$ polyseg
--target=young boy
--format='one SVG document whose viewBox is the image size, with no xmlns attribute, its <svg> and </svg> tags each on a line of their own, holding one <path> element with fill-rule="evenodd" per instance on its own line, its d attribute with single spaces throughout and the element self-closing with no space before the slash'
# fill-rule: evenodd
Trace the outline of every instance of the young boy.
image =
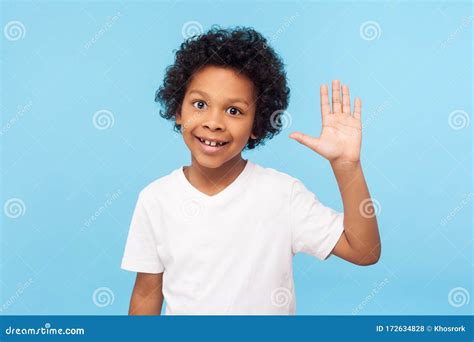
<svg viewBox="0 0 474 342">
<path fill-rule="evenodd" d="M 148 185 L 140 193 L 132 220 L 121 268 L 137 273 L 129 310 L 129 315 L 159 315 L 164 298 L 167 304 L 165 314 L 295 314 L 296 306 L 291 258 L 300 251 L 324 260 L 332 254 L 358 265 L 371 265 L 379 260 L 381 249 L 377 223 L 360 162 L 361 136 L 361 100 L 356 98 L 352 115 L 348 86 L 342 85 L 342 95 L 339 81 L 332 82 L 332 111 L 329 102 L 327 85 L 321 85 L 322 130 L 319 139 L 297 132 L 289 136 L 329 160 L 338 183 L 344 206 L 344 213 L 339 213 L 323 205 L 299 180 L 281 172 L 260 166 L 242 158 L 241 151 L 251 149 L 278 133 L 281 127 L 277 124 L 288 104 L 289 93 L 283 63 L 261 35 L 252 29 L 240 28 L 225 30 L 214 28 L 205 34 L 186 40 L 176 53 L 175 63 L 167 69 L 164 83 L 156 93 L 156 100 L 163 105 L 162 117 L 172 120 L 191 153 L 191 165 L 181 167 Z"/>
</svg>

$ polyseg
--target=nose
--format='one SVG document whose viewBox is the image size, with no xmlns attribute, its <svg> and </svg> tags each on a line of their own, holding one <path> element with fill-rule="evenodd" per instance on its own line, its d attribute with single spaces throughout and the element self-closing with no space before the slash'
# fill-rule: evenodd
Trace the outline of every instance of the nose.
<svg viewBox="0 0 474 342">
<path fill-rule="evenodd" d="M 223 131 L 225 130 L 225 126 L 223 120 L 223 116 L 222 114 L 219 110 L 215 109 L 211 111 L 209 111 L 209 112 L 202 124 L 204 128 L 206 128 L 212 131 Z"/>
</svg>

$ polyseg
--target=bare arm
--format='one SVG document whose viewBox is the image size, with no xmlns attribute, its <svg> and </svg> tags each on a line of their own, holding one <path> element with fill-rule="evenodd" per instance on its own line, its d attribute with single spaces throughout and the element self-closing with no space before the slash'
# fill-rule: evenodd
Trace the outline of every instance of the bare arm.
<svg viewBox="0 0 474 342">
<path fill-rule="evenodd" d="M 370 265 L 378 262 L 381 252 L 381 245 L 375 211 L 362 170 L 360 158 L 362 136 L 361 109 L 362 105 L 360 98 L 356 98 L 353 113 L 351 111 L 349 88 L 346 84 L 342 86 L 342 95 L 339 80 L 332 80 L 332 112 L 330 104 L 327 84 L 320 87 L 322 126 L 321 135 L 316 138 L 300 132 L 294 132 L 289 136 L 329 160 L 337 181 L 342 197 L 344 208 L 344 232 L 331 253 L 357 265 Z"/>
<path fill-rule="evenodd" d="M 162 285 L 163 273 L 158 274 L 138 273 L 136 279 L 131 298 L 128 315 L 160 315 L 163 302 Z"/>
<path fill-rule="evenodd" d="M 358 164 L 353 167 L 339 169 L 333 165 L 333 168 L 341 194 L 344 208 L 344 231 L 332 252 L 334 255 L 358 265 L 370 265 L 376 263 L 379 259 L 381 252 L 381 246 L 375 210 L 371 199 L 361 166 Z"/>
</svg>

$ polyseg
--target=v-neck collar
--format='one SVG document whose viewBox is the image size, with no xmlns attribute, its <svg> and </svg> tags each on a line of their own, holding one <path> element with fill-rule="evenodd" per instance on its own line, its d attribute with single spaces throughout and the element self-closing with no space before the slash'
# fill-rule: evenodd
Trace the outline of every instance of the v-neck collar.
<svg viewBox="0 0 474 342">
<path fill-rule="evenodd" d="M 254 165 L 251 161 L 247 159 L 245 167 L 232 183 L 218 193 L 214 195 L 208 195 L 202 192 L 192 185 L 186 177 L 184 171 L 184 166 L 182 166 L 177 170 L 178 172 L 179 181 L 183 184 L 187 191 L 205 200 L 212 201 L 223 198 L 224 197 L 230 195 L 242 187 L 249 177 L 254 167 Z"/>
</svg>

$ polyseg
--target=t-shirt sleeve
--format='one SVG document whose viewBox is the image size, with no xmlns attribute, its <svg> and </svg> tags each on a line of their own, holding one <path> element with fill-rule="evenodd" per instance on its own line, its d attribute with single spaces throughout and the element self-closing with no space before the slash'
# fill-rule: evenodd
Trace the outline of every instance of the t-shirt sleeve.
<svg viewBox="0 0 474 342">
<path fill-rule="evenodd" d="M 146 273 L 161 273 L 164 271 L 164 267 L 158 255 L 156 239 L 150 219 L 145 206 L 145 201 L 142 195 L 140 193 L 133 215 L 126 243 L 124 254 L 122 259 L 121 268 L 130 271 Z"/>
<path fill-rule="evenodd" d="M 330 257 L 332 251 L 344 230 L 343 223 L 344 214 L 323 205 L 318 199 L 315 194 L 308 190 L 301 181 L 295 180 L 292 186 L 290 210 L 290 218 L 292 233 L 292 250 L 293 254 L 303 252 L 315 256 L 321 260 L 325 260 Z"/>
</svg>

